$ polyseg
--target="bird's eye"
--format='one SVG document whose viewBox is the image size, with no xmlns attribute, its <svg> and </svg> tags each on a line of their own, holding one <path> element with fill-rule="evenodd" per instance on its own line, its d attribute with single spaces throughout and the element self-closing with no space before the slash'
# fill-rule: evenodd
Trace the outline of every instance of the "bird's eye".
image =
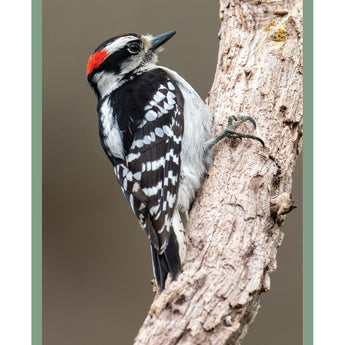
<svg viewBox="0 0 345 345">
<path fill-rule="evenodd" d="M 134 42 L 135 43 L 130 43 L 128 46 L 128 51 L 132 54 L 137 54 L 140 50 L 140 46 L 139 44 Z"/>
</svg>

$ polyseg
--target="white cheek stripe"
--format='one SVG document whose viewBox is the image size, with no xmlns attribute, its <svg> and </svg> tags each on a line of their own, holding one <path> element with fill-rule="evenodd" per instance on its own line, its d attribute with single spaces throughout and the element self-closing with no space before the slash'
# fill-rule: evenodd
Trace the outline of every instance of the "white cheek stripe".
<svg viewBox="0 0 345 345">
<path fill-rule="evenodd" d="M 102 99 L 118 88 L 124 83 L 124 80 L 119 76 L 114 74 L 114 73 L 102 71 L 103 72 L 96 73 L 93 79 L 97 84 L 97 87 L 100 93 Z"/>
</svg>

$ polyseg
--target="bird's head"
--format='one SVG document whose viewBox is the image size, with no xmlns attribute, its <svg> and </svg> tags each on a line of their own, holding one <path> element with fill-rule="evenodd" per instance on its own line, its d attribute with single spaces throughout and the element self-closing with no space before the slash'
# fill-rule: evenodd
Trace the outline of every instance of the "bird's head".
<svg viewBox="0 0 345 345">
<path fill-rule="evenodd" d="M 120 35 L 107 40 L 97 47 L 93 54 L 89 58 L 87 68 L 87 74 L 90 84 L 94 86 L 105 74 L 109 76 L 109 74 L 121 78 L 137 70 L 143 69 L 151 64 L 155 64 L 157 61 L 157 52 L 162 45 L 174 35 L 177 31 L 170 31 L 157 36 L 131 34 Z"/>
</svg>

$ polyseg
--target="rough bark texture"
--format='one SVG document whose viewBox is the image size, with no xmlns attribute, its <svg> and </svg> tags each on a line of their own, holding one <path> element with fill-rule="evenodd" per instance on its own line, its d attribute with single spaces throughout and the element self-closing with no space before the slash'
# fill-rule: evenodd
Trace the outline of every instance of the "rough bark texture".
<svg viewBox="0 0 345 345">
<path fill-rule="evenodd" d="M 257 121 L 256 134 L 265 141 L 265 149 L 255 140 L 224 140 L 214 148 L 214 161 L 192 208 L 188 225 L 189 246 L 183 272 L 176 281 L 172 283 L 154 300 L 147 317 L 135 340 L 135 345 L 204 344 L 239 344 L 258 311 L 260 294 L 270 288 L 270 274 L 276 267 L 276 252 L 284 237 L 279 227 L 285 218 L 285 213 L 293 207 L 288 197 L 292 188 L 292 176 L 297 156 L 302 150 L 302 1 L 264 1 L 220 0 L 220 16 L 221 20 L 219 57 L 215 80 L 208 99 L 209 108 L 214 117 L 214 134 L 227 127 L 228 115 L 249 115 Z M 241 131 L 253 132 L 253 127 L 249 124 L 242 126 Z"/>
</svg>

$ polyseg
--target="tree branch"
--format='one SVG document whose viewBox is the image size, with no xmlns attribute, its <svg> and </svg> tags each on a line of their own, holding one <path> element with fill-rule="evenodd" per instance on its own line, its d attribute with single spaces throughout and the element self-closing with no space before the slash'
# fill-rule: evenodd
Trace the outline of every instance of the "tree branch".
<svg viewBox="0 0 345 345">
<path fill-rule="evenodd" d="M 275 270 L 277 249 L 282 242 L 283 234 L 279 228 L 287 212 L 294 208 L 289 197 L 292 189 L 292 175 L 297 157 L 302 147 L 302 0 L 286 1 L 220 0 L 220 16 L 221 20 L 219 56 L 215 80 L 208 99 L 209 108 L 214 117 L 213 130 L 215 134 L 226 127 L 228 115 L 249 115 L 257 121 L 256 134 L 265 141 L 265 149 L 258 142 L 248 139 L 224 140 L 214 148 L 214 160 L 191 211 L 187 230 L 189 241 L 186 262 L 180 277 L 156 297 L 144 322 L 135 340 L 135 345 L 202 344 L 239 344 L 258 311 L 260 294 L 270 289 L 270 273 Z M 253 128 L 248 124 L 245 131 L 252 132 Z"/>
</svg>

